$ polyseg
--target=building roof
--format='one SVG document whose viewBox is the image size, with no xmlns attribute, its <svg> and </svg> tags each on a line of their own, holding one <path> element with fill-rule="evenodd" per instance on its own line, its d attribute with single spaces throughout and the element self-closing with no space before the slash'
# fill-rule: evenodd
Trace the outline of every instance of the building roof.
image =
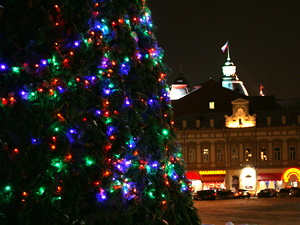
<svg viewBox="0 0 300 225">
<path fill-rule="evenodd" d="M 243 98 L 248 99 L 248 96 L 239 93 L 223 87 L 221 83 L 211 79 L 206 82 L 202 84 L 201 88 L 198 89 L 185 96 L 182 98 L 172 102 L 172 107 L 173 105 L 175 117 L 179 117 L 195 113 L 200 114 L 205 112 L 209 112 L 213 111 L 208 108 L 209 102 L 215 102 L 216 107 L 214 111 L 216 112 L 225 111 L 230 112 L 232 107 L 230 102 L 238 98 Z"/>
<path fill-rule="evenodd" d="M 182 121 L 185 120 L 187 124 L 187 128 L 193 129 L 196 128 L 196 120 L 200 120 L 200 128 L 210 128 L 212 119 L 214 122 L 214 128 L 225 128 L 225 115 L 231 116 L 232 112 L 232 101 L 241 98 L 249 101 L 249 114 L 256 114 L 256 127 L 268 126 L 267 121 L 267 117 L 271 117 L 271 126 L 278 126 L 282 125 L 282 117 L 285 116 L 286 120 L 286 125 L 298 125 L 298 115 L 300 115 L 300 109 L 298 108 L 288 109 L 280 106 L 276 101 L 275 96 L 247 96 L 223 87 L 221 83 L 211 79 L 206 82 L 198 89 L 178 100 L 172 101 L 172 103 L 174 114 L 175 128 L 182 128 Z M 214 109 L 209 109 L 209 103 L 214 101 Z"/>
</svg>

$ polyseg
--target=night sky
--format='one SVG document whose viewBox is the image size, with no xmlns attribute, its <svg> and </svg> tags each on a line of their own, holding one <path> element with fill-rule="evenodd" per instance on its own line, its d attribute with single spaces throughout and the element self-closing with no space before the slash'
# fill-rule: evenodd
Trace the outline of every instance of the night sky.
<svg viewBox="0 0 300 225">
<path fill-rule="evenodd" d="M 181 63 L 183 67 L 183 75 L 191 86 L 205 82 L 211 78 L 217 81 L 222 77 L 222 68 L 228 55 L 221 51 L 221 47 L 229 40 L 231 61 L 237 66 L 237 76 L 242 80 L 250 95 L 259 95 L 259 85 L 263 83 L 265 95 L 275 95 L 277 99 L 300 98 L 300 0 L 148 0 L 154 24 L 157 28 L 156 35 L 159 46 L 163 48 L 165 52 L 164 60 L 171 69 L 171 73 L 168 78 L 168 83 L 172 83 L 179 75 Z"/>
</svg>

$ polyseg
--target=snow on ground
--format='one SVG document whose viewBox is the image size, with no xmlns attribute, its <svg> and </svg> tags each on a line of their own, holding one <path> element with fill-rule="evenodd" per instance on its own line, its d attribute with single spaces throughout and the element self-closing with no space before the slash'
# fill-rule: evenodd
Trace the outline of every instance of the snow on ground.
<svg viewBox="0 0 300 225">
<path fill-rule="evenodd" d="M 220 225 L 224 225 L 229 222 L 235 225 L 300 225 L 300 198 L 260 198 L 252 197 L 249 199 L 236 199 L 220 200 L 202 201 L 198 201 L 194 200 L 194 205 L 198 210 L 203 225 L 209 224 Z"/>
</svg>

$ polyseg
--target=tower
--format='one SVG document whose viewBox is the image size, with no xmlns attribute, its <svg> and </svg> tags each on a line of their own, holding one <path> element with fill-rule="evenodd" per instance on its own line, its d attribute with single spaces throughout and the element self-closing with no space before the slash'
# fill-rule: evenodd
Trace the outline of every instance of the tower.
<svg viewBox="0 0 300 225">
<path fill-rule="evenodd" d="M 229 46 L 228 42 L 220 49 L 224 52 L 225 52 L 227 48 L 227 60 L 222 68 L 223 75 L 222 80 L 222 86 L 229 89 L 238 91 L 238 92 L 248 96 L 248 93 L 243 83 L 238 77 L 236 74 L 236 67 L 232 61 L 231 62 L 229 50 Z"/>
<path fill-rule="evenodd" d="M 171 100 L 177 100 L 183 97 L 188 94 L 189 94 L 188 85 L 187 80 L 183 77 L 182 72 L 182 64 L 180 67 L 180 74 L 178 78 L 177 77 L 172 85 L 171 83 L 170 97 Z"/>
</svg>

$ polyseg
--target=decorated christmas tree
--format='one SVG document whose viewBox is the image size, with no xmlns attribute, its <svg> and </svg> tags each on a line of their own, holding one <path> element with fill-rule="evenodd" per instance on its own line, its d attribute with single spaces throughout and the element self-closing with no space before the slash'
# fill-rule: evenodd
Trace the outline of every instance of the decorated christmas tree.
<svg viewBox="0 0 300 225">
<path fill-rule="evenodd" d="M 155 29 L 146 0 L 6 0 L 0 3 L 0 195 L 0 225 L 22 225 L 47 224 L 52 225 L 75 224 L 88 225 L 105 224 L 109 225 L 156 224 L 201 224 L 193 205 L 189 183 L 184 174 L 184 164 L 172 125 L 172 111 L 166 80 L 168 69 L 163 61 L 163 50 L 159 48 L 155 36 Z"/>
</svg>

